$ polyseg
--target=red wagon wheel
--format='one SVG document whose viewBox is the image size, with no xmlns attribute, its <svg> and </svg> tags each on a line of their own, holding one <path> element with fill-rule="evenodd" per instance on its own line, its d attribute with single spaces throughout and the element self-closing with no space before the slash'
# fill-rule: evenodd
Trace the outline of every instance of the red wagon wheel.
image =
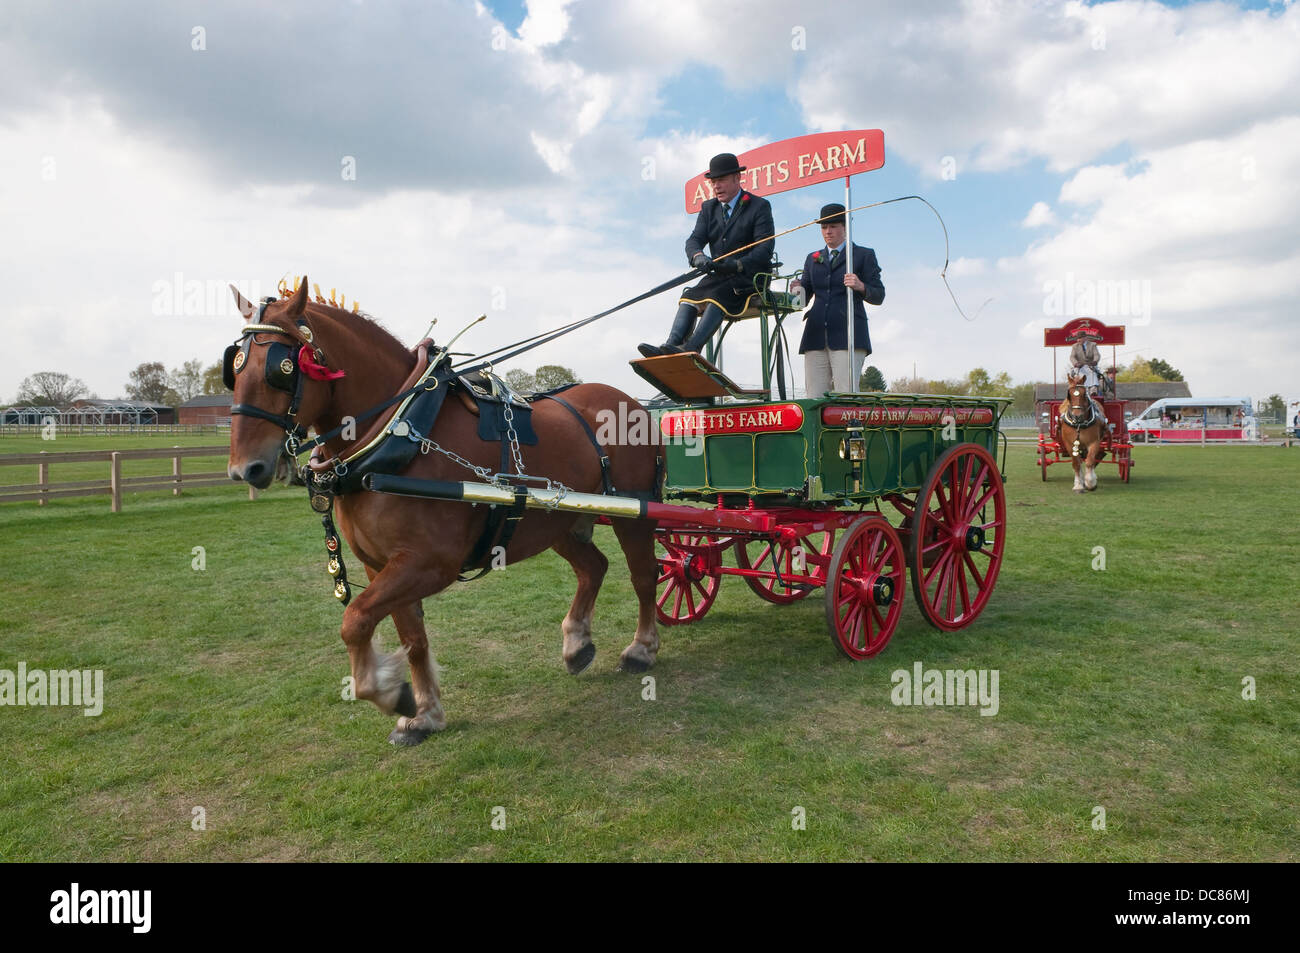
<svg viewBox="0 0 1300 953">
<path fill-rule="evenodd" d="M 1130 472 L 1132 465 L 1131 448 L 1127 446 L 1116 452 L 1116 458 L 1120 471 L 1122 482 L 1128 483 L 1130 478 Z M 1129 442 L 1126 434 L 1122 439 L 1125 443 Z"/>
<path fill-rule="evenodd" d="M 913 592 L 926 620 L 939 629 L 954 631 L 971 623 L 987 604 L 1000 569 L 1006 535 L 1006 501 L 1001 476 L 993 457 L 982 446 L 962 443 L 945 451 L 934 465 L 919 494 L 909 555 Z"/>
<path fill-rule="evenodd" d="M 762 577 L 744 577 L 747 584 L 760 598 L 775 604 L 792 604 L 810 595 L 811 588 L 788 588 L 779 581 L 773 571 L 773 551 L 775 547 L 775 563 L 782 579 L 804 575 L 816 577 L 824 585 L 834 543 L 834 530 L 800 536 L 793 544 L 781 539 L 776 541 L 747 539 L 736 541 L 737 564 L 742 568 L 766 571 L 772 574 Z M 750 556 L 749 545 L 755 545 L 755 556 Z M 801 556 L 803 565 L 799 565 Z"/>
<path fill-rule="evenodd" d="M 733 538 L 686 532 L 661 532 L 656 535 L 656 541 L 662 552 L 658 553 L 659 573 L 658 581 L 657 618 L 662 625 L 674 625 L 698 621 L 703 618 L 715 600 L 719 587 L 722 552 L 734 543 Z"/>
<path fill-rule="evenodd" d="M 885 647 L 896 628 L 903 604 L 905 573 L 905 554 L 899 535 L 883 517 L 872 515 L 854 522 L 842 535 L 831 559 L 826 590 L 826 610 L 831 639 L 838 650 L 851 660 L 865 659 L 877 654 Z"/>
</svg>

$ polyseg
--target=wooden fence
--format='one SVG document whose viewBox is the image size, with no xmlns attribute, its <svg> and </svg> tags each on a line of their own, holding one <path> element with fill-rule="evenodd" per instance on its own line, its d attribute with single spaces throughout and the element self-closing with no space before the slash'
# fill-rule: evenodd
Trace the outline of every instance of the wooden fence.
<svg viewBox="0 0 1300 953">
<path fill-rule="evenodd" d="M 189 424 L 118 424 L 96 423 L 67 423 L 56 421 L 53 425 L 59 434 L 65 436 L 78 435 L 164 435 L 212 433 L 229 435 L 230 429 L 228 414 L 221 423 Z M 1 423 L 0 436 L 40 435 L 48 429 L 48 425 L 36 423 Z"/>
<path fill-rule="evenodd" d="M 187 457 L 225 456 L 230 451 L 227 445 L 205 447 L 146 449 L 115 451 L 91 451 L 47 452 L 0 455 L 0 466 L 38 466 L 38 482 L 25 484 L 0 485 L 0 503 L 34 501 L 43 506 L 51 499 L 100 495 L 110 495 L 112 512 L 121 512 L 123 491 L 157 490 L 171 488 L 174 496 L 180 496 L 182 488 L 220 485 L 237 486 L 224 470 L 182 474 L 182 460 Z M 108 479 L 50 482 L 50 466 L 59 464 L 103 461 L 109 464 Z M 171 474 L 122 477 L 123 460 L 169 459 L 173 462 Z M 250 499 L 257 498 L 257 489 L 249 485 L 247 491 Z"/>
</svg>

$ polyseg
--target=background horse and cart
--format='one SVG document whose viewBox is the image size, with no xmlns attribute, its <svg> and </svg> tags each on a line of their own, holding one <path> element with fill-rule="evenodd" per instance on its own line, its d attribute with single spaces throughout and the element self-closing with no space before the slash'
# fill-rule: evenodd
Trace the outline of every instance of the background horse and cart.
<svg viewBox="0 0 1300 953">
<path fill-rule="evenodd" d="M 1096 489 L 1095 464 L 1106 461 L 1117 465 L 1121 480 L 1127 484 L 1133 466 L 1126 401 L 1118 399 L 1113 391 L 1095 395 L 1107 423 L 1106 429 L 1098 428 L 1096 436 L 1078 444 L 1073 436 L 1066 440 L 1062 427 L 1064 413 L 1068 425 L 1072 401 L 1079 408 L 1087 409 L 1086 393 L 1081 398 L 1070 393 L 1073 388 L 1066 386 L 1050 400 L 1038 401 L 1037 408 L 1040 424 L 1037 449 L 1037 461 L 1043 482 L 1047 480 L 1047 468 L 1054 463 L 1068 461 L 1072 463 L 1076 478 L 1075 489 L 1079 492 Z M 1115 348 L 1125 343 L 1125 326 L 1106 326 L 1095 318 L 1081 317 L 1066 323 L 1063 327 L 1044 329 L 1044 346 L 1053 349 L 1053 382 L 1058 382 L 1055 348 L 1072 346 L 1083 334 L 1090 334 L 1099 345 L 1112 345 L 1112 365 L 1115 365 Z M 1071 435 L 1080 428 L 1070 427 Z"/>
</svg>

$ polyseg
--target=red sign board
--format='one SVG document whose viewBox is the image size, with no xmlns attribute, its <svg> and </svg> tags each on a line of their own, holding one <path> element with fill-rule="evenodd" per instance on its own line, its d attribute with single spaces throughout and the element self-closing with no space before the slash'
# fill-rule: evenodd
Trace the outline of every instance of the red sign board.
<svg viewBox="0 0 1300 953">
<path fill-rule="evenodd" d="M 766 405 L 667 412 L 660 419 L 661 432 L 670 437 L 722 434 L 739 434 L 798 431 L 804 423 L 803 409 L 796 403 Z"/>
<path fill-rule="evenodd" d="M 876 426 L 898 426 L 902 425 L 933 426 L 945 423 L 948 416 L 958 425 L 990 425 L 993 421 L 993 411 L 988 408 L 957 407 L 853 406 L 827 406 L 822 409 L 822 423 L 829 426 L 867 425 Z"/>
<path fill-rule="evenodd" d="M 741 173 L 741 186 L 754 194 L 766 196 L 881 168 L 884 163 L 883 131 L 877 129 L 807 135 L 765 145 L 738 156 L 739 164 L 747 170 Z M 704 201 L 713 197 L 711 182 L 701 173 L 687 182 L 685 188 L 685 206 L 687 213 L 697 213 Z"/>
<path fill-rule="evenodd" d="M 1074 336 L 1083 331 L 1088 331 L 1096 338 L 1100 338 L 1097 343 L 1105 345 L 1125 345 L 1125 326 L 1108 326 L 1093 317 L 1080 317 L 1070 321 L 1060 328 L 1044 328 L 1045 347 L 1071 346 L 1078 339 Z"/>
</svg>

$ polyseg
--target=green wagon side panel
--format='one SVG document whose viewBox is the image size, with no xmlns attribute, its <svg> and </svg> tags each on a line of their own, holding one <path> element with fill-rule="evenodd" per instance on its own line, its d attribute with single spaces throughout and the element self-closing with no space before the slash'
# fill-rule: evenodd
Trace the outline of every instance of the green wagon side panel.
<svg viewBox="0 0 1300 953">
<path fill-rule="evenodd" d="M 730 490 L 747 491 L 753 484 L 754 460 L 752 435 L 744 434 L 731 435 L 713 435 L 704 438 L 709 485 L 720 490 Z"/>
<path fill-rule="evenodd" d="M 998 421 L 1009 400 L 941 395 L 862 394 L 781 402 L 798 404 L 804 413 L 803 425 L 798 431 L 747 433 L 714 433 L 670 440 L 664 446 L 667 477 L 664 490 L 669 497 L 707 499 L 719 493 L 742 493 L 750 496 L 799 497 L 859 504 L 893 492 L 910 493 L 920 488 L 939 454 L 957 443 L 977 443 L 996 457 L 999 445 Z M 992 423 L 963 425 L 932 423 L 935 408 L 991 408 Z M 866 407 L 888 422 L 877 424 L 822 423 L 823 407 Z M 862 438 L 866 447 L 855 487 L 852 462 L 841 455 L 841 443 L 850 435 Z M 926 423 L 901 422 L 911 408 L 931 408 Z M 763 408 L 771 402 L 721 404 L 717 409 Z M 669 411 L 699 409 L 671 407 L 656 409 L 656 416 Z"/>
<path fill-rule="evenodd" d="M 705 467 L 705 457 L 696 441 L 686 443 L 674 442 L 664 446 L 665 465 L 666 471 L 669 475 L 669 483 L 675 487 L 705 487 L 707 483 Z"/>
<path fill-rule="evenodd" d="M 809 472 L 805 449 L 810 445 L 802 432 L 789 433 L 768 433 L 755 435 L 756 484 L 761 487 L 780 488 L 803 488 Z"/>
</svg>

